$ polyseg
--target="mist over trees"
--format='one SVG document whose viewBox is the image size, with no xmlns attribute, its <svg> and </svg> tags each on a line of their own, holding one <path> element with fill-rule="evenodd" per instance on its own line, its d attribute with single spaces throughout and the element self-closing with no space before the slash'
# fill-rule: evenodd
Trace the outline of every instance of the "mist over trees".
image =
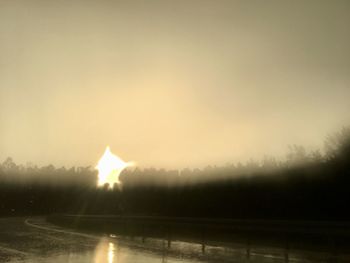
<svg viewBox="0 0 350 263">
<path fill-rule="evenodd" d="M 350 180 L 350 127 L 346 127 L 325 139 L 324 151 L 307 152 L 304 147 L 296 145 L 289 146 L 285 161 L 266 156 L 259 162 L 251 160 L 244 164 L 240 163 L 223 166 L 208 167 L 201 169 L 168 170 L 151 168 L 145 169 L 138 168 L 125 170 L 121 173 L 122 189 L 111 190 L 96 188 L 97 171 L 90 167 L 56 168 L 52 165 L 40 167 L 30 164 L 18 165 L 9 157 L 0 166 L 0 215 L 45 214 L 53 213 L 94 214 L 120 214 L 174 216 L 281 219 L 308 219 L 341 220 L 350 219 L 347 209 L 350 198 L 349 184 Z"/>
</svg>

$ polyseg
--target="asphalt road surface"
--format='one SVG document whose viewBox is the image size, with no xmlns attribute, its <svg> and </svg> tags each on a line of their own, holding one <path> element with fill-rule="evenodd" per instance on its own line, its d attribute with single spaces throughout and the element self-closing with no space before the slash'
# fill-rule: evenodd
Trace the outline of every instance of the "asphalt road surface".
<svg viewBox="0 0 350 263">
<path fill-rule="evenodd" d="M 42 217 L 28 218 L 15 217 L 11 218 L 0 218 L 0 262 L 18 262 L 39 263 L 46 262 L 69 263 L 86 263 L 90 262 L 97 263 L 151 263 L 164 262 L 171 263 L 180 262 L 184 263 L 205 262 L 260 262 L 330 262 L 329 252 L 312 254 L 302 251 L 293 251 L 289 253 L 287 261 L 284 250 L 265 247 L 249 247 L 249 257 L 247 257 L 247 247 L 243 244 L 233 244 L 229 247 L 218 245 L 206 246 L 204 254 L 201 244 L 173 241 L 170 248 L 165 240 L 149 238 L 145 240 L 137 237 L 123 237 L 117 236 L 112 233 L 98 235 L 89 233 L 84 233 L 59 227 L 49 223 Z M 337 262 L 350 262 L 348 257 Z"/>
<path fill-rule="evenodd" d="M 199 262 L 195 259 L 173 258 L 160 252 L 141 248 L 128 244 L 127 240 L 123 241 L 119 241 L 116 237 L 103 235 L 94 235 L 66 230 L 50 224 L 46 222 L 44 218 L 2 218 L 0 221 L 0 262 L 22 262 L 35 263 L 39 262 L 76 263 L 88 262 L 101 263 L 105 262 L 110 263 L 120 263 L 143 262 L 147 263 L 160 262 Z"/>
</svg>

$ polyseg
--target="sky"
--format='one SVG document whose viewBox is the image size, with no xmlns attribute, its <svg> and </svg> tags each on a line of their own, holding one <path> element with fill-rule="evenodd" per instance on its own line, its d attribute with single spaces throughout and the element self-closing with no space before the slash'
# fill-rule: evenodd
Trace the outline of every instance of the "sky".
<svg viewBox="0 0 350 263">
<path fill-rule="evenodd" d="M 155 0 L 92 1 L 1 0 L 0 5 L 0 162 L 10 155 L 16 163 L 63 166 L 95 166 L 107 146 L 125 161 L 133 161 L 144 167 L 180 168 L 243 162 L 252 158 L 258 160 L 265 155 L 283 158 L 290 144 L 302 145 L 309 149 L 321 149 L 326 136 L 350 124 L 350 15 L 350 1 L 332 0 L 285 1 L 181 0 L 171 1 Z"/>
</svg>

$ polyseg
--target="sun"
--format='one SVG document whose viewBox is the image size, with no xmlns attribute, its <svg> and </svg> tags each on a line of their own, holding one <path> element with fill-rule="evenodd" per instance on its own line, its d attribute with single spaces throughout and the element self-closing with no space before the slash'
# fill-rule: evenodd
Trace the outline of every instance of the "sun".
<svg viewBox="0 0 350 263">
<path fill-rule="evenodd" d="M 107 184 L 109 185 L 109 188 L 113 188 L 115 184 L 120 185 L 121 183 L 119 179 L 119 176 L 123 169 L 130 166 L 134 165 L 134 163 L 132 162 L 125 162 L 120 158 L 112 153 L 109 146 L 107 146 L 105 151 L 103 155 L 99 161 L 96 167 L 98 171 L 98 179 L 97 186 L 99 187 L 103 186 Z"/>
</svg>

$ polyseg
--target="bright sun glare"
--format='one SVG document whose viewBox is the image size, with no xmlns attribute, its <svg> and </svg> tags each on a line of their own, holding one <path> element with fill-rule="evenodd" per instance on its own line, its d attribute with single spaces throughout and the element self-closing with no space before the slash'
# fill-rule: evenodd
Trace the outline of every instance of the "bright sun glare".
<svg viewBox="0 0 350 263">
<path fill-rule="evenodd" d="M 129 166 L 131 166 L 134 164 L 131 162 L 125 162 L 120 158 L 112 153 L 109 146 L 108 145 L 103 155 L 99 161 L 96 167 L 98 171 L 98 179 L 97 186 L 103 186 L 107 183 L 109 184 L 109 188 L 113 188 L 115 184 L 120 185 L 120 183 L 119 176 L 123 169 L 124 169 Z"/>
</svg>

